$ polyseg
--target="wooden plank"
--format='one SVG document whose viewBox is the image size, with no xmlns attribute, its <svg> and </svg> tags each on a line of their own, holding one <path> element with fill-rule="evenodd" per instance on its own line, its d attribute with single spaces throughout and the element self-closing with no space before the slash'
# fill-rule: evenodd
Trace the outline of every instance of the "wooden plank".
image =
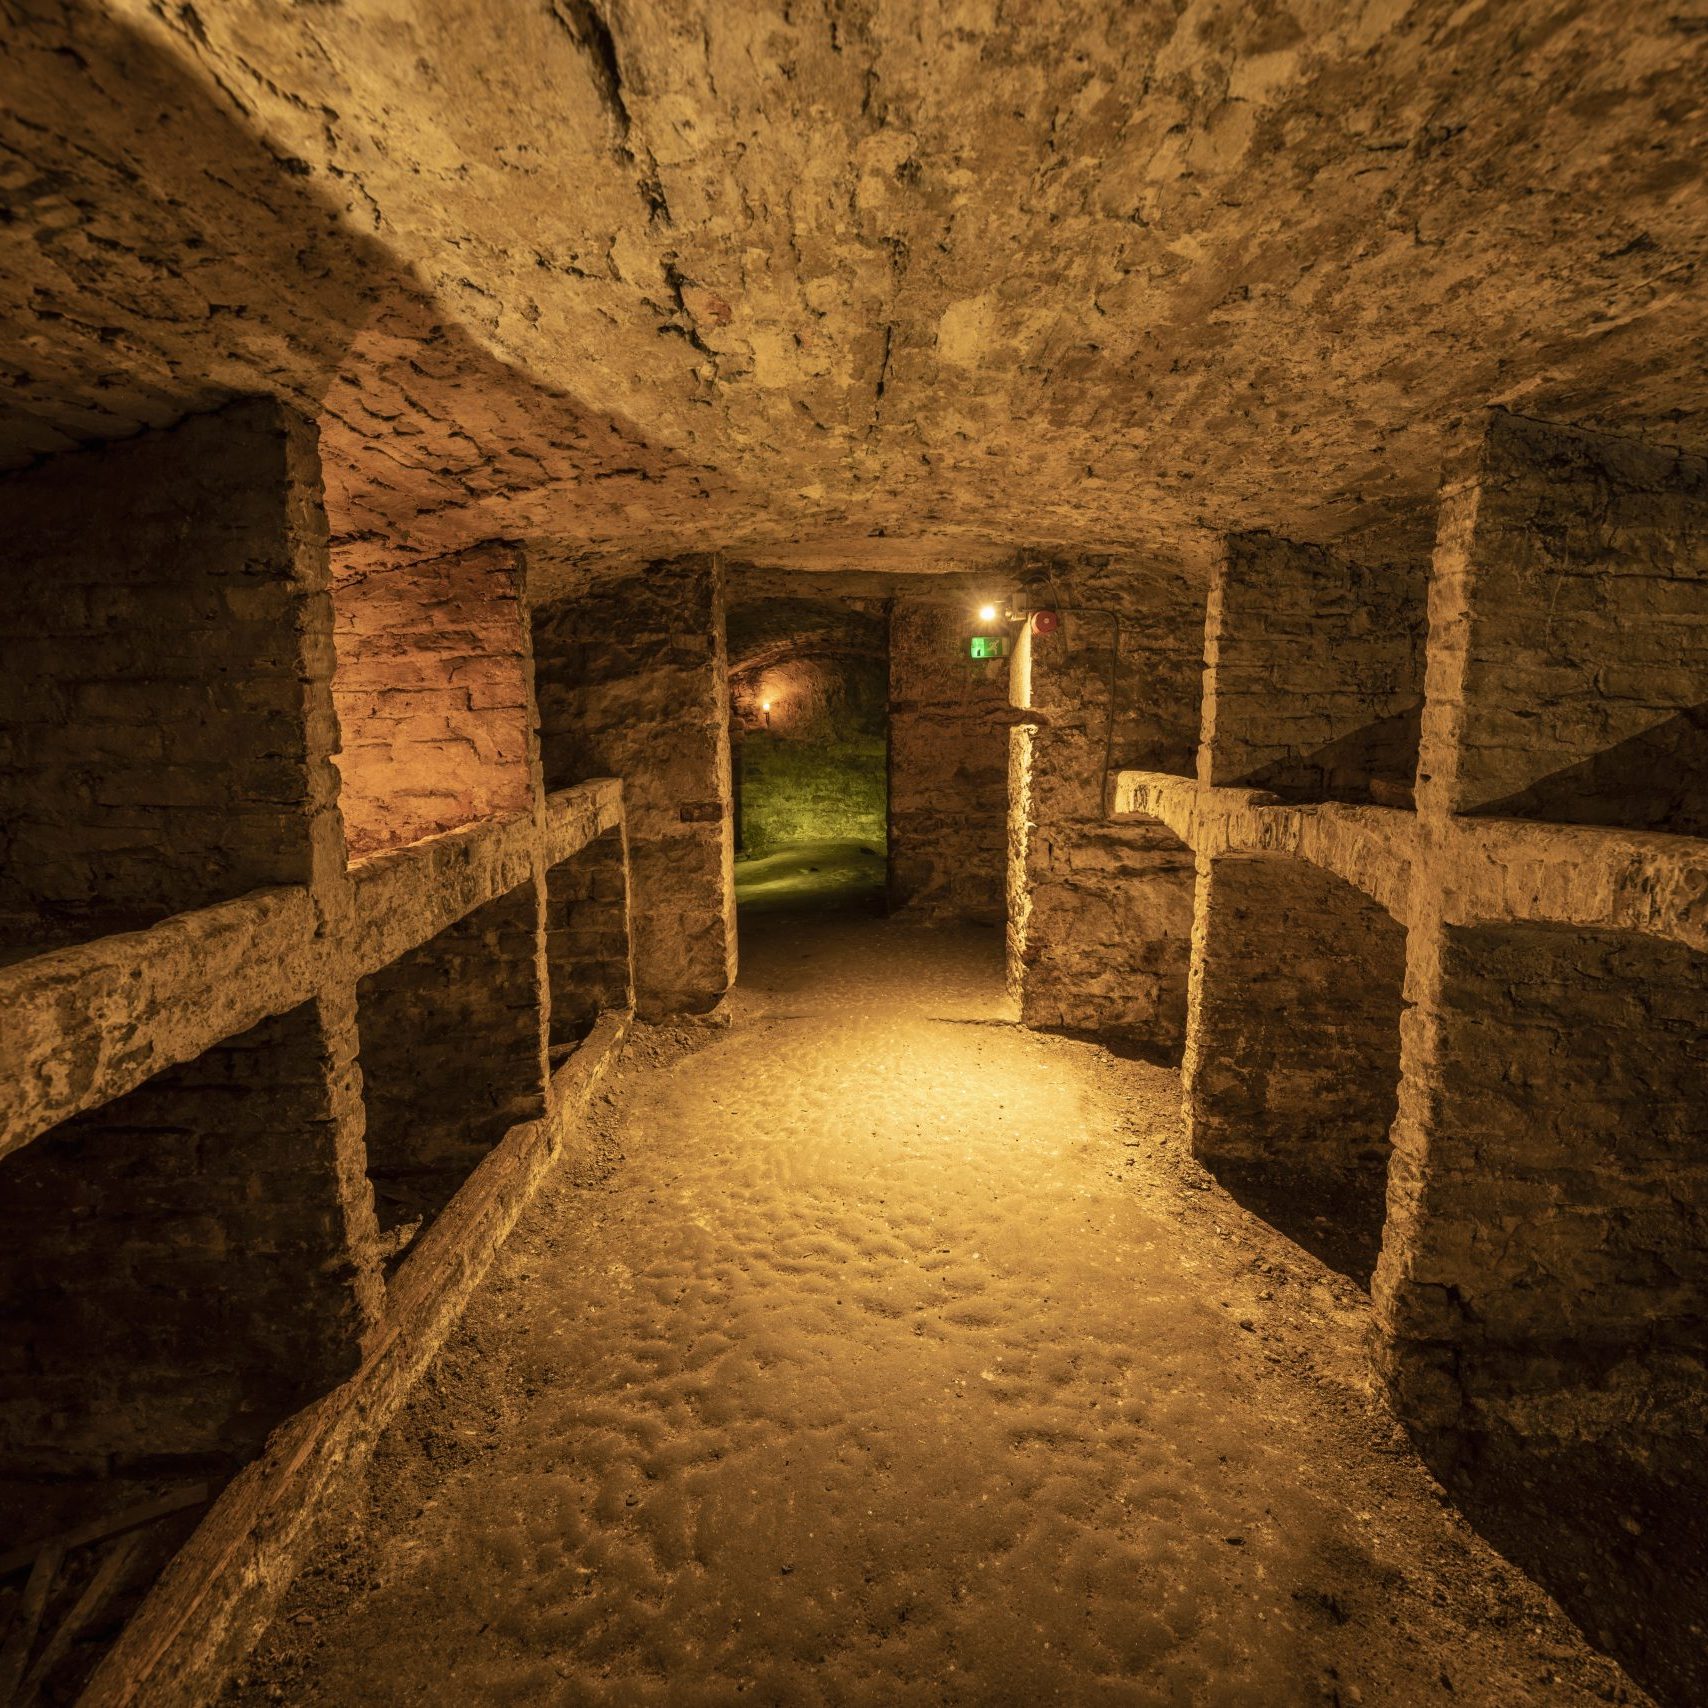
<svg viewBox="0 0 1708 1708">
<path fill-rule="evenodd" d="M 24 1674 L 46 1604 L 63 1558 L 63 1551 L 51 1542 L 37 1554 L 20 1604 L 0 1655 L 0 1702 L 10 1703 Z"/>
<path fill-rule="evenodd" d="M 24 1679 L 17 1698 L 21 1708 L 33 1702 L 41 1687 L 62 1660 L 76 1637 L 92 1623 L 111 1598 L 141 1546 L 143 1538 L 133 1533 L 120 1538 L 102 1561 L 72 1608 L 58 1626 Z"/>
<path fill-rule="evenodd" d="M 14 1550 L 0 1557 L 0 1576 L 16 1570 L 33 1560 L 45 1548 L 56 1545 L 62 1553 L 133 1529 L 207 1501 L 211 1492 L 208 1484 L 201 1483 L 90 1521 L 61 1533 Z"/>
</svg>

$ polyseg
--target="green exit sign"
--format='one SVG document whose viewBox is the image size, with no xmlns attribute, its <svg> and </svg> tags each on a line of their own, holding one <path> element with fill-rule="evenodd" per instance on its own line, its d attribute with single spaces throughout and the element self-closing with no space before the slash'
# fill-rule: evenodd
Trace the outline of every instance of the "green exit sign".
<svg viewBox="0 0 1708 1708">
<path fill-rule="evenodd" d="M 1009 640 L 1008 636 L 976 635 L 969 639 L 969 654 L 972 659 L 981 660 L 1006 658 L 1009 654 Z"/>
</svg>

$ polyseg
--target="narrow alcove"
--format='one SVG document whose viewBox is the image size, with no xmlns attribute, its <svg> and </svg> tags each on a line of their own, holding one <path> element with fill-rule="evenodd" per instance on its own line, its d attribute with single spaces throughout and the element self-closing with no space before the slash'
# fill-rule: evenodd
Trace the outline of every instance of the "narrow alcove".
<svg viewBox="0 0 1708 1708">
<path fill-rule="evenodd" d="M 1184 1079 L 1192 1150 L 1238 1199 L 1331 1265 L 1368 1286 L 1383 1240 L 1390 1133 L 1397 1107 L 1406 932 L 1381 905 L 1343 880 L 1300 859 L 1230 853 L 1211 860 L 1200 875 Z"/>
<path fill-rule="evenodd" d="M 356 1369 L 376 1284 L 340 1196 L 354 1125 L 315 1005 L 307 1003 L 160 1073 L 121 1098 L 64 1122 L 0 1163 L 0 1416 L 0 1554 L 87 1526 L 128 1532 L 109 1557 L 118 1595 L 134 1597 L 158 1571 L 214 1491 L 259 1452 L 273 1428 Z M 61 1578 L 56 1596 L 75 1598 L 76 1578 Z"/>
<path fill-rule="evenodd" d="M 391 964 L 360 980 L 357 988 L 361 1070 L 366 1116 L 368 1166 L 380 1229 L 394 1258 L 442 1211 L 461 1183 L 511 1127 L 544 1112 L 541 996 L 537 956 L 538 900 L 530 883 L 481 906 Z"/>
<path fill-rule="evenodd" d="M 622 827 L 617 826 L 597 836 L 575 855 L 548 868 L 546 876 L 545 945 L 550 991 L 549 1054 L 554 1065 L 567 1058 L 603 1014 L 630 1008 L 633 1000 L 632 962 L 628 918 L 629 901 Z"/>
</svg>

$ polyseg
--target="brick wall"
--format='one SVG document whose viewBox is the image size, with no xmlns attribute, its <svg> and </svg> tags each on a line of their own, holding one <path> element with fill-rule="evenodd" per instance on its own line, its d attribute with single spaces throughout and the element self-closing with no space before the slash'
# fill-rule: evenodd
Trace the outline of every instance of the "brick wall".
<svg viewBox="0 0 1708 1708">
<path fill-rule="evenodd" d="M 396 961 L 358 982 L 358 1016 L 369 1167 L 382 1231 L 432 1218 L 510 1127 L 544 1113 L 544 1048 L 539 953 L 540 898 L 533 883 L 484 905 Z"/>
<path fill-rule="evenodd" d="M 367 1319 L 362 1278 L 352 1261 L 340 1181 L 346 1139 L 334 1088 L 340 1068 L 312 1003 L 262 1023 L 93 1112 L 74 1118 L 0 1164 L 0 1471 L 95 1472 L 179 1460 L 223 1469 L 253 1453 L 277 1422 L 354 1369 Z"/>
<path fill-rule="evenodd" d="M 555 789 L 596 776 L 623 777 L 628 830 L 637 1007 L 645 1015 L 708 1009 L 718 1001 L 733 980 L 736 955 L 728 691 L 720 568 L 713 557 L 689 557 L 607 575 L 578 597 L 543 606 L 533 614 L 541 752 L 547 788 Z"/>
<path fill-rule="evenodd" d="M 1708 459 L 1496 412 L 1447 468 L 1430 600 L 1430 700 L 1423 766 L 1441 809 L 1708 835 Z"/>
<path fill-rule="evenodd" d="M 511 546 L 486 546 L 426 562 L 352 574 L 337 581 L 334 600 L 337 659 L 334 694 L 341 735 L 341 803 L 351 854 L 358 857 L 527 805 L 530 800 L 528 650 L 519 553 Z"/>
<path fill-rule="evenodd" d="M 332 774 L 310 748 L 315 677 L 325 678 L 325 533 L 317 502 L 318 465 L 313 429 L 272 400 L 249 400 L 128 442 L 63 456 L 0 481 L 0 535 L 25 572 L 13 578 L 0 652 L 0 943 L 57 942 L 133 928 L 266 885 L 305 882 L 316 859 L 337 852 Z"/>
<path fill-rule="evenodd" d="M 1110 821 L 1106 808 L 1105 764 L 1188 772 L 1198 723 L 1200 590 L 1182 569 L 1116 558 L 1051 566 L 1051 577 L 1031 585 L 1026 604 L 1068 610 L 1055 633 L 1043 637 L 1022 626 L 1013 674 L 1013 703 L 1038 714 L 1037 728 L 1017 727 L 1011 738 L 1008 823 L 1009 975 L 1027 1024 L 1114 1035 L 1163 1056 L 1177 1056 L 1184 1033 L 1193 879 L 1192 854 L 1160 824 Z M 1116 629 L 1109 612 L 1120 620 L 1120 653 L 1115 676 L 1114 725 L 1110 729 L 1110 667 Z"/>
<path fill-rule="evenodd" d="M 1002 661 L 974 661 L 968 656 L 967 639 L 975 627 L 969 604 L 907 597 L 892 602 L 890 623 L 889 794 L 888 841 L 890 905 L 923 920 L 1001 923 L 1005 912 L 1004 873 L 1007 778 L 1007 665 Z"/>
<path fill-rule="evenodd" d="M 1424 669 L 1426 571 L 1423 563 L 1365 566 L 1327 549 L 1256 532 L 1226 536 L 1212 572 L 1205 631 L 1205 680 L 1199 774 L 1205 782 L 1259 787 L 1296 800 L 1331 799 L 1409 804 L 1415 776 Z"/>
</svg>

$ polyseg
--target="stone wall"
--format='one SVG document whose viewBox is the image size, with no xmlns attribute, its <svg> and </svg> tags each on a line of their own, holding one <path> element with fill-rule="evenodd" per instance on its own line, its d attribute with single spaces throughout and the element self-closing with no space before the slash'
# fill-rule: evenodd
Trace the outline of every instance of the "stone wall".
<svg viewBox="0 0 1708 1708">
<path fill-rule="evenodd" d="M 539 607 L 533 619 L 542 762 L 546 786 L 554 789 L 597 776 L 623 777 L 629 841 L 636 1000 L 642 1014 L 703 1011 L 718 1002 L 733 980 L 736 960 L 729 714 L 721 568 L 713 557 L 685 557 L 604 576 L 579 597 Z"/>
<path fill-rule="evenodd" d="M 1289 799 L 1377 800 L 1389 805 L 1409 805 L 1415 777 L 1423 689 L 1426 575 L 1423 562 L 1364 566 L 1338 552 L 1258 533 L 1226 536 L 1211 576 L 1205 632 L 1206 685 L 1199 759 L 1204 782 L 1258 787 Z"/>
<path fill-rule="evenodd" d="M 882 733 L 830 735 L 804 740 L 762 730 L 741 733 L 735 748 L 740 845 L 743 855 L 759 856 L 790 844 L 821 842 L 857 842 L 882 853 L 887 837 L 887 743 Z"/>
<path fill-rule="evenodd" d="M 223 1470 L 254 1453 L 281 1418 L 355 1369 L 367 1320 L 342 1199 L 336 1049 L 311 1003 L 263 1022 L 92 1112 L 74 1118 L 0 1164 L 0 1479 L 36 1472 L 63 1475 L 144 1469 Z M 23 1517 L 0 1501 L 8 1526 Z"/>
<path fill-rule="evenodd" d="M 334 589 L 336 664 L 333 689 L 341 734 L 341 805 L 351 854 L 358 857 L 501 812 L 519 810 L 531 800 L 529 658 L 520 556 L 514 547 L 488 546 L 433 560 L 341 576 Z"/>
<path fill-rule="evenodd" d="M 317 507 L 318 467 L 313 429 L 272 401 L 246 401 L 133 441 L 61 457 L 0 481 L 0 541 L 27 571 L 12 578 L 0 652 L 0 943 L 50 943 L 140 926 L 265 885 L 305 882 L 318 855 L 337 847 L 332 775 L 309 752 L 310 680 L 324 671 L 325 529 Z"/>
<path fill-rule="evenodd" d="M 1441 810 L 1708 835 L 1708 459 L 1496 412 L 1447 468 L 1430 600 L 1429 708 L 1422 770 Z"/>
<path fill-rule="evenodd" d="M 967 640 L 976 627 L 970 605 L 907 595 L 892 602 L 889 630 L 890 648 L 888 882 L 890 906 L 925 921 L 1000 923 L 1005 915 L 1004 859 L 1007 800 L 1007 665 L 1000 660 L 976 661 L 968 657 Z"/>
<path fill-rule="evenodd" d="M 1027 1024 L 1114 1036 L 1167 1058 L 1178 1055 L 1184 1032 L 1192 912 L 1193 856 L 1176 837 L 1155 823 L 1111 822 L 1105 790 L 1109 765 L 1188 770 L 1197 729 L 1202 595 L 1194 578 L 1178 567 L 1110 557 L 1054 566 L 1029 584 L 1023 604 L 1065 611 L 1055 632 L 1044 636 L 1020 625 L 1011 683 L 1014 706 L 1036 713 L 1036 724 L 1018 724 L 1010 740 L 1008 847 L 1009 978 Z M 1120 645 L 1111 703 L 1111 665 L 1118 624 Z"/>
<path fill-rule="evenodd" d="M 530 883 L 469 913 L 414 949 L 358 983 L 357 1002 L 369 1172 L 382 1234 L 428 1223 L 511 1127 L 542 1115 L 545 1105 L 545 1047 L 539 958 L 540 898 Z"/>
<path fill-rule="evenodd" d="M 1381 1242 L 1392 1126 L 1398 1094 L 1406 931 L 1384 908 L 1340 878 L 1303 861 L 1267 855 L 1226 854 L 1203 861 L 1197 888 L 1188 1037 L 1183 1066 L 1184 1104 L 1192 1150 L 1221 1180 L 1303 1244 L 1367 1281 Z"/>
</svg>

